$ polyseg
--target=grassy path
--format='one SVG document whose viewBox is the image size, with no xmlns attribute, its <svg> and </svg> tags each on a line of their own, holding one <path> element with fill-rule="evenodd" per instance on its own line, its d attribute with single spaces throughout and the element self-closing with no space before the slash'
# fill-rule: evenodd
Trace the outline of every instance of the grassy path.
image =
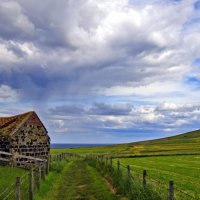
<svg viewBox="0 0 200 200">
<path fill-rule="evenodd" d="M 84 161 L 79 159 L 80 160 L 74 160 L 67 164 L 51 188 L 47 191 L 45 195 L 43 194 L 43 198 L 39 197 L 38 199 L 45 200 L 100 200 L 113 200 L 118 199 L 111 191 L 107 183 L 95 169 L 91 167 L 85 162 Z"/>
</svg>

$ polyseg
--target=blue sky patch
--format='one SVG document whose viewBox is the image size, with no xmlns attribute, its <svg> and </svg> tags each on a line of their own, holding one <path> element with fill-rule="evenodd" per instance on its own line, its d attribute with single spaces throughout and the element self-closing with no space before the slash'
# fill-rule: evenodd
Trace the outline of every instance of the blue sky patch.
<svg viewBox="0 0 200 200">
<path fill-rule="evenodd" d="M 194 7 L 197 11 L 198 10 L 200 9 L 200 1 L 199 0 L 195 2 Z"/>
</svg>

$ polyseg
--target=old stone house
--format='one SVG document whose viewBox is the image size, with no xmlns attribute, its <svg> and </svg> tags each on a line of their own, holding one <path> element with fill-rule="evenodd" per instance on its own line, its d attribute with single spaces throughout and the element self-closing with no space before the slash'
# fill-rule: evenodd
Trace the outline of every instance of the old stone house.
<svg viewBox="0 0 200 200">
<path fill-rule="evenodd" d="M 3 151 L 12 153 L 16 155 L 22 155 L 35 157 L 40 158 L 47 158 L 49 154 L 50 150 L 50 138 L 47 131 L 45 127 L 37 115 L 33 110 L 32 112 L 28 112 L 23 114 L 18 115 L 9 117 L 0 117 L 0 151 Z"/>
</svg>

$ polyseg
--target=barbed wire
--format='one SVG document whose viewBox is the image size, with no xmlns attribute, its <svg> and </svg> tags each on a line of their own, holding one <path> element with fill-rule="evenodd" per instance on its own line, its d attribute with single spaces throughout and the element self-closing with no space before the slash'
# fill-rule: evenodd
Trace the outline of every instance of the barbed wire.
<svg viewBox="0 0 200 200">
<path fill-rule="evenodd" d="M 11 183 L 13 184 L 9 184 L 11 185 L 5 189 L 0 195 L 1 198 L 5 193 L 9 191 L 9 189 L 11 189 L 15 184 L 16 183 Z"/>
<path fill-rule="evenodd" d="M 3 200 L 5 200 L 12 195 L 15 191 L 15 189 L 14 189 L 9 192 L 11 193 L 8 193 L 6 197 L 3 198 Z"/>
<path fill-rule="evenodd" d="M 169 191 L 167 190 L 169 190 L 168 185 L 160 180 L 159 180 L 154 177 L 148 175 L 148 179 L 151 183 L 152 181 L 152 184 L 156 184 L 159 188 L 163 187 L 165 187 L 161 189 L 163 190 Z M 181 189 L 176 187 L 175 189 L 174 187 L 175 193 L 175 195 L 179 195 L 176 193 L 178 192 L 185 196 L 186 199 L 188 200 L 187 197 L 193 200 L 200 200 L 200 199 L 195 197 Z M 128 167 L 128 165 L 123 165 L 125 164 L 120 163 L 120 167 L 125 168 L 123 169 L 127 169 Z M 137 175 L 138 172 L 136 172 L 137 170 L 136 171 L 131 169 L 130 167 L 130 173 L 133 173 Z M 136 180 L 134 176 L 131 175 L 131 179 L 135 181 Z M 118 163 L 115 161 L 112 162 L 116 165 Z"/>
<path fill-rule="evenodd" d="M 193 196 L 190 194 L 189 194 L 186 192 L 176 187 L 174 188 L 175 190 L 176 191 L 182 194 L 183 195 L 184 195 L 190 198 L 191 199 L 195 200 L 199 200 L 200 199 Z"/>
</svg>

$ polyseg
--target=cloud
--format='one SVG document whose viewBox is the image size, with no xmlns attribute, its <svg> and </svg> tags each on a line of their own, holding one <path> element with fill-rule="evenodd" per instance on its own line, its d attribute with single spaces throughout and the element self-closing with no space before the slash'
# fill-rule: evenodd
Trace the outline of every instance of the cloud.
<svg viewBox="0 0 200 200">
<path fill-rule="evenodd" d="M 38 73 L 43 70 L 47 78 L 48 84 L 42 90 L 52 91 L 45 94 L 53 97 L 56 92 L 56 96 L 60 96 L 64 93 L 56 89 L 61 86 L 66 94 L 75 95 L 94 94 L 99 88 L 118 87 L 131 83 L 133 87 L 151 83 L 157 81 L 173 80 L 177 79 L 181 80 L 183 76 L 191 70 L 192 55 L 196 51 L 192 50 L 188 53 L 188 48 L 192 42 L 197 50 L 196 38 L 198 33 L 185 34 L 182 30 L 184 24 L 189 20 L 193 13 L 193 1 L 186 3 L 181 1 L 175 5 L 155 2 L 144 3 L 139 5 L 136 3 L 129 4 L 128 1 L 121 1 L 117 3 L 110 1 L 61 1 L 57 3 L 53 1 L 43 2 L 39 5 L 32 1 L 3 1 L 2 6 L 2 24 L 7 24 L 7 30 L 2 30 L 1 37 L 4 44 L 4 50 L 9 56 L 13 56 L 12 69 L 12 73 L 8 74 L 13 78 L 16 72 L 26 67 L 26 73 L 20 76 L 28 76 L 32 70 L 32 66 L 38 66 Z M 6 53 L 0 61 L 6 60 Z M 18 22 L 15 26 L 13 19 L 17 19 Z M 6 70 L 2 63 L 1 70 Z M 21 87 L 18 82 L 15 87 Z M 175 14 L 181 10 L 180 15 Z M 36 85 L 36 89 L 42 89 Z M 9 39 L 3 35 L 10 36 Z M 24 92 L 28 92 L 24 87 Z"/>
<path fill-rule="evenodd" d="M 4 103 L 9 102 L 13 102 L 17 101 L 20 95 L 19 92 L 6 85 L 0 85 L 0 102 Z"/>
<path fill-rule="evenodd" d="M 56 123 L 47 122 L 52 130 L 56 132 L 89 133 L 91 138 L 94 131 L 98 136 L 105 131 L 111 139 L 117 129 L 126 132 L 126 138 L 131 137 L 130 132 L 152 131 L 174 133 L 183 128 L 196 127 L 198 112 L 198 107 L 195 103 L 199 101 L 199 76 L 200 72 L 198 62 L 200 52 L 199 27 L 199 19 L 200 15 L 198 7 L 199 2 L 194 0 L 185 1 L 131 0 L 122 0 L 118 1 L 110 0 L 79 0 L 75 1 L 67 0 L 54 1 L 54 0 L 43 1 L 39 4 L 32 0 L 14 0 L 10 1 L 2 0 L 0 8 L 0 101 L 16 102 L 23 108 L 43 108 L 42 115 Z M 191 77 L 196 78 L 197 81 L 192 81 Z M 7 106 L 13 106 L 8 102 Z M 173 102 L 164 104 L 162 102 Z"/>
<path fill-rule="evenodd" d="M 72 109 L 75 111 L 69 114 L 68 109 L 64 115 L 64 108 L 62 114 L 60 111 L 54 112 L 52 119 L 57 121 L 61 120 L 65 122 L 65 127 L 68 127 L 68 131 L 78 131 L 82 130 L 91 132 L 95 134 L 99 129 L 103 129 L 106 133 L 112 131 L 114 135 L 118 129 L 125 131 L 132 130 L 133 135 L 136 130 L 140 129 L 148 131 L 149 129 L 156 130 L 162 132 L 167 131 L 172 133 L 178 131 L 184 127 L 192 125 L 198 128 L 198 119 L 200 115 L 200 103 L 192 104 L 178 104 L 167 102 L 164 103 L 156 106 L 151 105 L 147 106 L 148 105 L 141 106 L 121 105 L 120 108 L 118 104 L 116 105 L 107 105 L 103 103 L 93 104 L 88 108 L 82 107 L 82 110 L 86 111 L 80 115 L 76 113 L 77 109 Z M 75 107 L 72 104 L 71 108 Z M 122 132 L 121 135 L 126 134 Z"/>
<path fill-rule="evenodd" d="M 4 0 L 1 2 L 0 9 L 0 25 L 1 27 L 0 36 L 4 38 L 5 39 L 23 39 L 27 37 L 25 36 L 31 35 L 34 30 L 34 26 L 28 18 L 26 14 L 25 15 L 25 11 L 23 8 L 18 2 L 14 1 L 8 1 Z"/>
</svg>

